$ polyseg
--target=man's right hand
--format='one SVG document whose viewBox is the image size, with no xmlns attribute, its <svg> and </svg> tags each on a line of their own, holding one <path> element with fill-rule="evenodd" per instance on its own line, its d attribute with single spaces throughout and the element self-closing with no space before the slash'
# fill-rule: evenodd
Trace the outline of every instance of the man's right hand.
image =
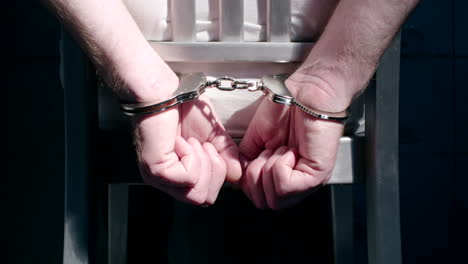
<svg viewBox="0 0 468 264">
<path fill-rule="evenodd" d="M 169 194 L 179 200 L 198 205 L 210 205 L 214 203 L 225 179 L 233 183 L 238 182 L 242 174 L 237 147 L 215 115 L 212 106 L 203 96 L 201 99 L 182 104 L 175 108 L 153 115 L 139 117 L 135 119 L 135 139 L 139 160 L 140 170 L 145 182 Z M 172 86 L 177 87 L 178 83 L 173 81 Z"/>
</svg>

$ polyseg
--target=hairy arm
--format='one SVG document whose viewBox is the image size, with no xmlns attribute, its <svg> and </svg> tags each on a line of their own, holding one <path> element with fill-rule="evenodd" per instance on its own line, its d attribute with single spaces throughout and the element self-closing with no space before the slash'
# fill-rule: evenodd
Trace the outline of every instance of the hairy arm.
<svg viewBox="0 0 468 264">
<path fill-rule="evenodd" d="M 236 183 L 241 176 L 241 169 L 237 147 L 224 129 L 221 123 L 212 116 L 209 101 L 202 99 L 157 114 L 134 118 L 135 140 L 139 157 L 139 168 L 145 182 L 171 195 L 179 200 L 200 205 L 208 205 L 214 203 L 225 179 Z M 178 86 L 178 77 L 149 45 L 121 0 L 44 0 L 57 15 L 80 43 L 102 76 L 120 97 L 125 100 L 152 103 L 168 98 Z"/>
<path fill-rule="evenodd" d="M 378 61 L 408 15 L 420 0 L 340 0 L 323 33 L 305 61 L 291 77 L 288 81 L 288 86 L 297 97 L 313 108 L 329 112 L 341 112 L 349 106 L 354 96 L 358 94 L 365 86 L 376 69 Z"/>
<path fill-rule="evenodd" d="M 100 74 L 121 98 L 128 101 L 149 102 L 157 101 L 168 96 L 177 85 L 177 77 L 150 46 L 142 34 L 121 0 L 42 0 L 62 22 L 80 44 L 94 64 Z"/>
<path fill-rule="evenodd" d="M 294 205 L 311 193 L 318 186 L 327 182 L 333 170 L 340 139 L 343 132 L 343 124 L 338 122 L 316 119 L 295 108 L 289 109 L 264 100 L 258 109 L 240 145 L 241 153 L 250 160 L 241 183 L 242 189 L 257 207 L 262 208 L 282 209 Z M 287 87 L 296 98 L 310 107 L 327 112 L 341 112 L 347 108 L 355 95 L 363 89 L 375 69 L 379 59 L 406 17 L 416 4 L 418 0 L 340 0 L 323 33 L 305 61 L 286 81 Z"/>
</svg>

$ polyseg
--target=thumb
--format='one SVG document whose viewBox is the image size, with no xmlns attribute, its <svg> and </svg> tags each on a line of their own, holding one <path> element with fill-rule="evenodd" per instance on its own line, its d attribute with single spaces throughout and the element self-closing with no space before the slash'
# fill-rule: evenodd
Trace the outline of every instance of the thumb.
<svg viewBox="0 0 468 264">
<path fill-rule="evenodd" d="M 241 154 L 249 160 L 257 158 L 264 149 L 270 149 L 274 150 L 280 146 L 286 144 L 288 138 L 289 116 L 290 107 L 276 103 L 271 102 L 269 99 L 265 98 L 257 110 L 240 144 L 240 148 Z"/>
<path fill-rule="evenodd" d="M 178 140 L 176 145 L 177 132 L 179 121 L 179 114 L 177 109 L 172 109 L 158 114 L 143 117 L 137 120 L 136 131 L 136 145 L 141 167 L 144 169 L 146 180 L 151 184 L 159 182 L 185 186 L 192 186 L 196 184 L 199 176 L 192 173 L 188 173 L 187 166 L 192 167 L 197 166 L 199 158 L 191 146 L 185 142 Z"/>
<path fill-rule="evenodd" d="M 245 134 L 240 143 L 239 148 L 241 155 L 246 163 L 253 160 L 260 155 L 260 153 L 265 149 L 265 144 L 263 140 L 259 135 L 257 131 L 256 125 L 254 122 L 255 117 L 250 124 Z"/>
<path fill-rule="evenodd" d="M 217 122 L 211 134 L 214 135 L 208 140 L 223 159 L 227 167 L 226 178 L 227 182 L 236 183 L 241 179 L 242 173 L 241 164 L 239 160 L 239 150 L 237 146 L 231 137 L 224 128 L 221 123 Z"/>
</svg>

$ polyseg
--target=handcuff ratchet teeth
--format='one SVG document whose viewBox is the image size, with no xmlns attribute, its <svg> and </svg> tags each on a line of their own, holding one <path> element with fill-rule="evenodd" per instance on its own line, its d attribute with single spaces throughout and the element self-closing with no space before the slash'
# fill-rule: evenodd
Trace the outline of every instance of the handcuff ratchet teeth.
<svg viewBox="0 0 468 264">
<path fill-rule="evenodd" d="M 212 78 L 209 81 L 204 73 L 199 72 L 189 74 L 181 75 L 178 88 L 173 92 L 172 97 L 167 100 L 155 104 L 135 103 L 129 104 L 127 103 L 121 104 L 121 109 L 125 114 L 130 116 L 147 115 L 162 112 L 183 103 L 197 99 L 209 88 L 216 88 L 223 91 L 245 90 L 253 92 L 258 91 L 262 91 L 267 98 L 276 103 L 289 106 L 296 105 L 304 112 L 317 118 L 336 121 L 344 121 L 348 118 L 346 111 L 339 113 L 331 113 L 323 112 L 307 107 L 295 100 L 287 88 L 284 83 L 288 76 L 287 74 L 275 75 L 267 75 L 263 76 L 260 82 L 239 80 L 229 77 Z"/>
</svg>

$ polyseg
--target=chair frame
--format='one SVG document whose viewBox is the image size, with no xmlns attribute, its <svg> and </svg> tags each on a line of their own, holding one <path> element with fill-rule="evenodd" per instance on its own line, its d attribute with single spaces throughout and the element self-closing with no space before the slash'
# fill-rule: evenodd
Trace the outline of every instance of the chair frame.
<svg viewBox="0 0 468 264">
<path fill-rule="evenodd" d="M 331 193 L 334 241 L 334 264 L 349 263 L 354 259 L 353 212 L 353 198 L 352 183 L 365 182 L 367 216 L 368 264 L 398 264 L 402 262 L 401 251 L 398 167 L 398 123 L 400 44 L 400 35 L 398 35 L 383 57 L 375 75 L 375 85 L 370 85 L 365 94 L 365 110 L 366 128 L 364 137 L 342 137 L 336 166 L 331 181 Z M 94 73 L 89 62 L 79 48 L 65 32 L 61 39 L 62 77 L 65 105 L 65 155 L 66 164 L 63 262 L 68 264 L 100 262 L 115 263 L 125 263 L 128 214 L 128 186 L 142 182 L 124 179 L 102 181 L 92 177 L 99 173 L 95 162 L 99 133 L 98 95 Z M 242 11 L 242 1 L 220 0 L 220 42 L 195 42 L 194 24 L 195 20 L 194 0 L 172 0 L 172 11 L 186 14 L 173 20 L 173 42 L 150 42 L 153 48 L 168 62 L 212 62 L 216 61 L 231 62 L 237 61 L 254 62 L 291 62 L 303 60 L 314 44 L 289 42 L 289 1 L 268 0 L 267 33 L 267 42 L 242 42 L 243 23 L 240 15 L 234 16 L 228 10 Z"/>
</svg>

